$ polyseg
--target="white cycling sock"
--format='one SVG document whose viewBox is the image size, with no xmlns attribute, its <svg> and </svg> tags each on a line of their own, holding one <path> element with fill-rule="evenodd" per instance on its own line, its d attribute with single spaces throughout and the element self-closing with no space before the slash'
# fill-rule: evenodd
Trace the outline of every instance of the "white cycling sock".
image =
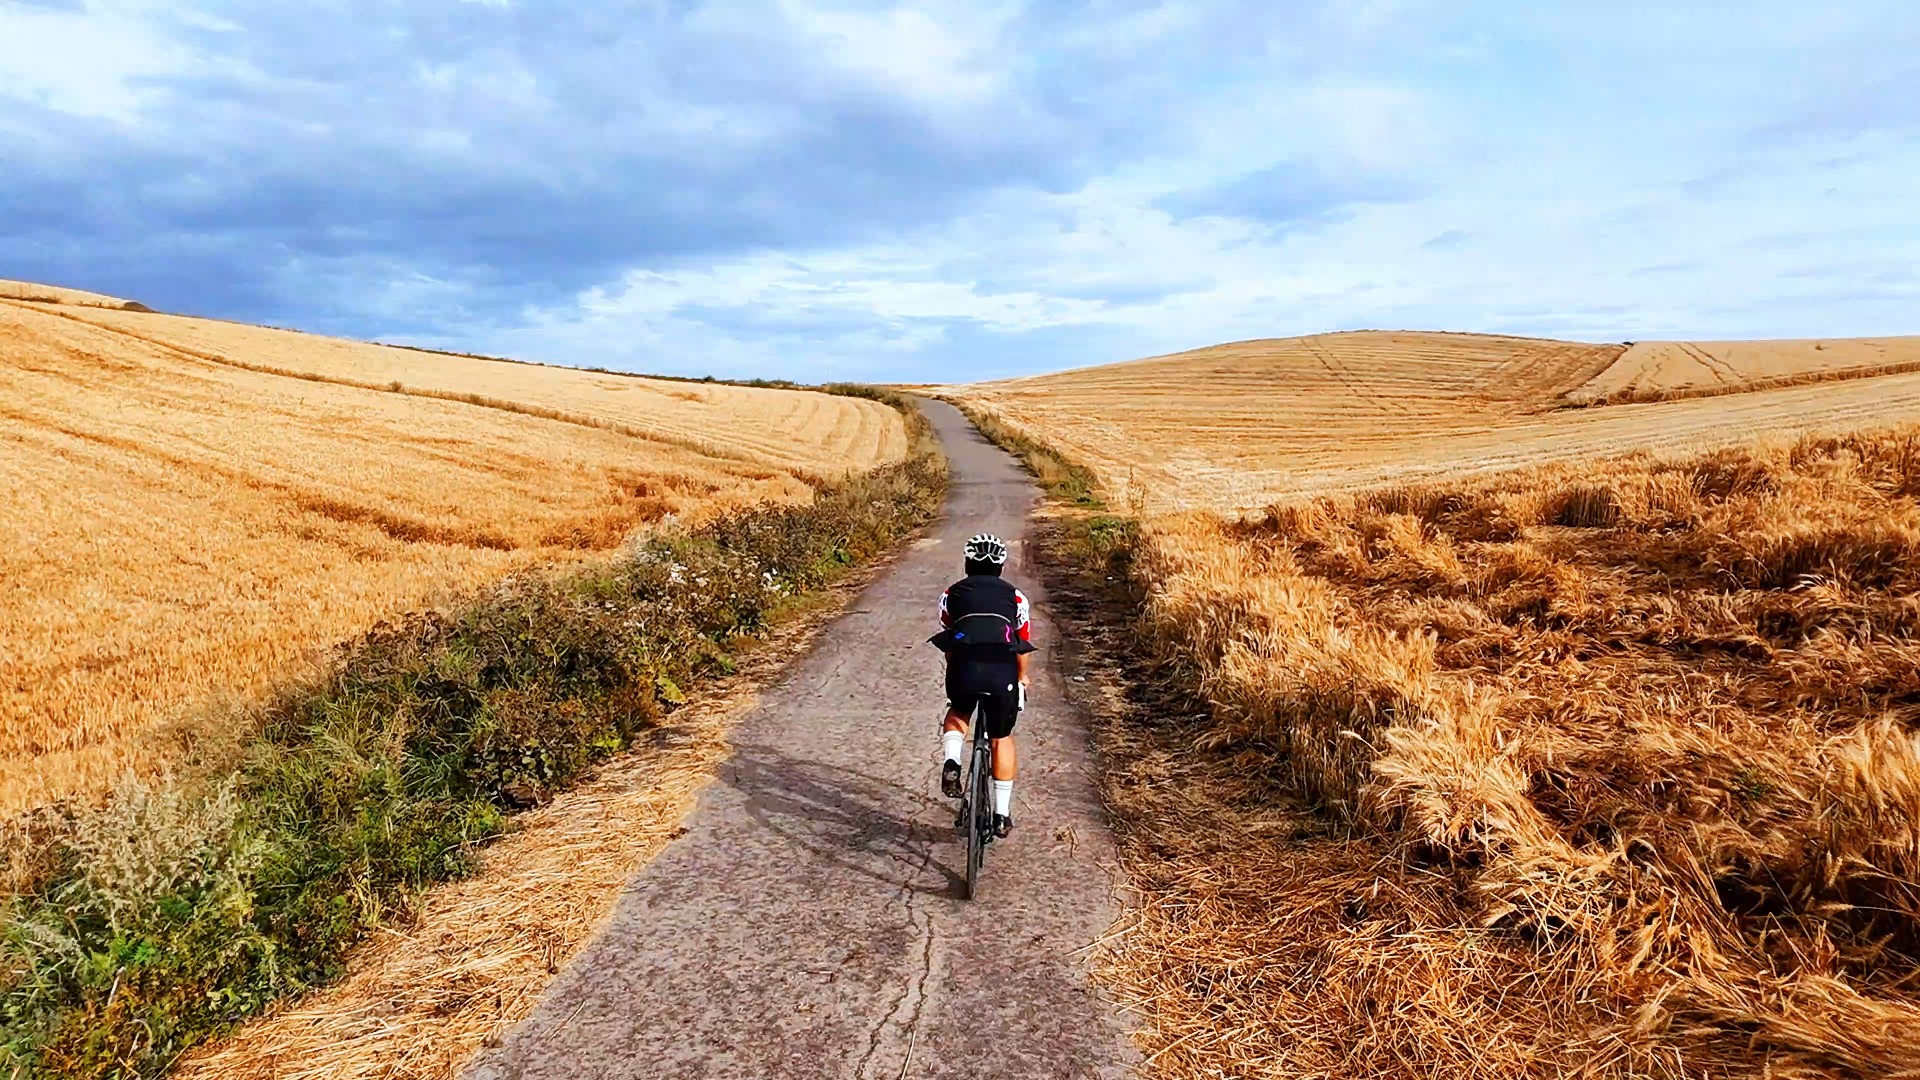
<svg viewBox="0 0 1920 1080">
<path fill-rule="evenodd" d="M 959 731 L 943 731 L 941 743 L 945 760 L 958 763 L 962 758 L 965 738 L 964 733 Z"/>
<path fill-rule="evenodd" d="M 1010 808 L 1014 782 L 1010 780 L 993 779 L 992 785 L 995 813 L 1004 816 L 1010 817 Z"/>
</svg>

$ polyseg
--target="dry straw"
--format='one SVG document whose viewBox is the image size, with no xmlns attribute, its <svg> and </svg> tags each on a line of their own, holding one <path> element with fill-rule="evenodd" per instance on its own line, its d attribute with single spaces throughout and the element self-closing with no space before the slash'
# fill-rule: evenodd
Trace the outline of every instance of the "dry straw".
<svg viewBox="0 0 1920 1080">
<path fill-rule="evenodd" d="M 1548 467 L 1484 482 L 1407 487 L 1283 506 L 1242 524 L 1195 513 L 1149 524 L 1133 561 L 1153 655 L 1210 706 L 1211 720 L 1117 727 L 1112 794 L 1132 828 L 1130 863 L 1142 898 L 1110 967 L 1124 1000 L 1143 1015 L 1153 1070 L 1161 1076 L 1920 1076 L 1920 515 L 1920 431 L 1906 429 L 1695 455 Z"/>
</svg>

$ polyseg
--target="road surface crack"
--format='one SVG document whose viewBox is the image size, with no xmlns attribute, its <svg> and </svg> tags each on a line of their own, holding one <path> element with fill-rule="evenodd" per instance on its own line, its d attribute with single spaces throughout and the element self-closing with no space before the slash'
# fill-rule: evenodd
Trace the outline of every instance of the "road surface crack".
<svg viewBox="0 0 1920 1080">
<path fill-rule="evenodd" d="M 898 1076 L 904 1080 L 911 1066 L 913 1047 L 922 1013 L 928 999 L 928 985 L 933 967 L 935 938 L 932 915 L 926 917 L 926 930 L 919 974 L 911 989 L 912 1011 L 905 1025 L 908 1036 L 906 1057 Z"/>
<path fill-rule="evenodd" d="M 917 881 L 933 862 L 933 841 L 928 837 L 917 864 L 899 860 L 911 868 L 900 889 L 906 906 L 909 927 L 918 931 L 920 945 L 917 971 L 911 974 L 885 1015 L 870 1033 L 868 1047 L 854 1072 L 856 1077 L 871 1080 L 879 1075 L 872 1071 L 885 1043 L 905 1041 L 902 1064 L 894 1075 L 903 1078 L 908 1074 L 918 1027 L 928 997 L 937 936 L 934 915 L 919 908 Z M 920 839 L 921 825 L 909 822 L 908 840 Z M 894 1038 L 886 1038 L 890 1028 Z"/>
</svg>

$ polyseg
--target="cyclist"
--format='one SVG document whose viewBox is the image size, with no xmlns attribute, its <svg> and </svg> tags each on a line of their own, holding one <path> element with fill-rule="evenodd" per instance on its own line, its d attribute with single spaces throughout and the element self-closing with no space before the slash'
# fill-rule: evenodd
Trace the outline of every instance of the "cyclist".
<svg viewBox="0 0 1920 1080">
<path fill-rule="evenodd" d="M 942 791 L 949 798 L 961 797 L 961 763 L 967 726 L 977 710 L 991 742 L 995 835 L 1005 838 L 1012 829 L 1011 802 L 1017 759 L 1012 730 L 1026 699 L 1028 654 L 1032 652 L 1029 602 L 1023 593 L 1001 577 L 1008 549 L 1000 538 L 984 532 L 967 540 L 964 551 L 965 578 L 949 586 L 940 597 L 941 632 L 930 639 L 947 654 L 946 687 L 948 706 L 942 732 Z"/>
</svg>

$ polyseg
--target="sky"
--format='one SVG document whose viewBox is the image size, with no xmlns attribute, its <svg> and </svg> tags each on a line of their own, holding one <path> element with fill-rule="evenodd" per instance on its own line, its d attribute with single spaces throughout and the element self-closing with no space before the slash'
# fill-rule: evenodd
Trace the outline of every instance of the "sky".
<svg viewBox="0 0 1920 1080">
<path fill-rule="evenodd" d="M 1604 341 L 1920 333 L 1920 7 L 1911 0 L 1701 4 L 1230 0 L 862 3 L 794 0 L 588 2 L 289 0 L 0 0 L 0 276 L 107 292 L 164 310 L 538 360 L 672 374 L 961 382 L 1121 360 L 1233 340 L 1375 327 L 1480 331 Z"/>
</svg>

